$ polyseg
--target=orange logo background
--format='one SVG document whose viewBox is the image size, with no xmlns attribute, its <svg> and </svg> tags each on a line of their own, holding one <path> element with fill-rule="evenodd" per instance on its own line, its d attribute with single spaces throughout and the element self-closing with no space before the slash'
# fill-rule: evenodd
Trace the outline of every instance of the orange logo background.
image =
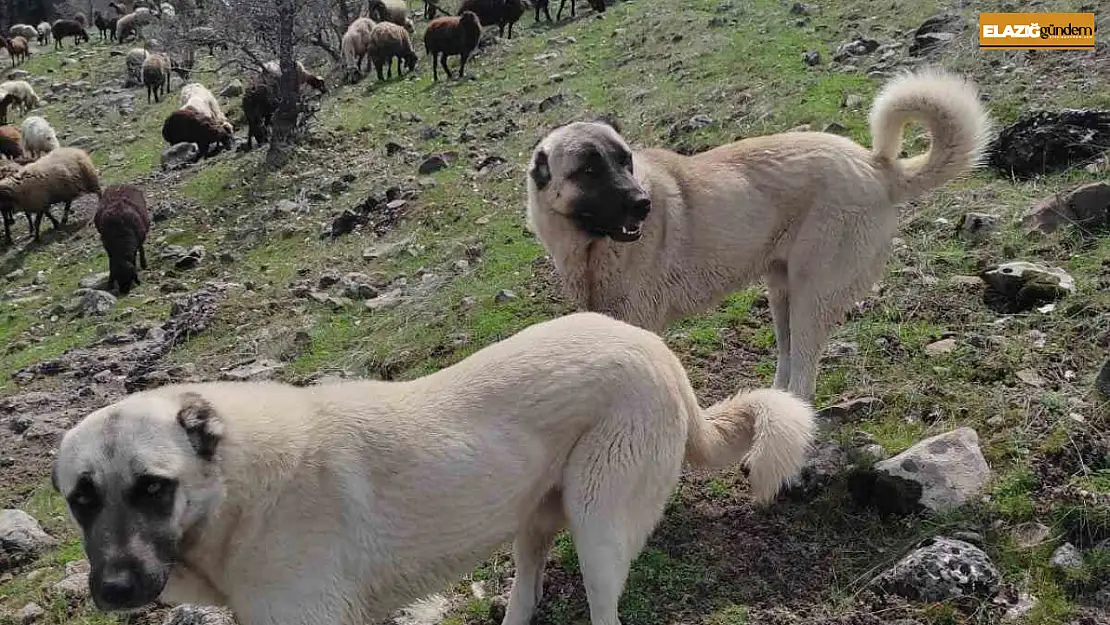
<svg viewBox="0 0 1110 625">
<path fill-rule="evenodd" d="M 1093 49 L 1095 45 L 1095 17 L 1093 13 L 980 13 L 979 30 L 979 47 L 989 49 L 1046 49 L 1050 50 Z"/>
</svg>

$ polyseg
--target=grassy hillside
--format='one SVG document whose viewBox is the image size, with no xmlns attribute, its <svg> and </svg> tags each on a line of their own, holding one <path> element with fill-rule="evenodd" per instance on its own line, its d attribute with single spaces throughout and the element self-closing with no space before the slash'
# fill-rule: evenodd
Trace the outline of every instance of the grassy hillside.
<svg viewBox="0 0 1110 625">
<path fill-rule="evenodd" d="M 175 295 L 204 287 L 219 291 L 215 323 L 170 352 L 164 367 L 206 380 L 253 358 L 279 362 L 278 379 L 299 382 L 334 373 L 405 380 L 441 368 L 528 325 L 569 311 L 542 247 L 524 227 L 524 174 L 530 148 L 553 126 L 590 113 L 615 114 L 633 144 L 689 151 L 806 124 L 819 130 L 831 125 L 868 146 L 867 110 L 885 75 L 921 63 L 935 63 L 975 77 L 1000 125 L 1037 108 L 1110 107 L 1110 56 L 1104 43 L 1092 52 L 979 52 L 974 36 L 978 10 L 1044 8 L 1028 2 L 955 3 L 905 0 L 816 2 L 798 9 L 778 0 L 694 0 L 656 4 L 635 0 L 554 25 L 522 19 L 513 38 L 484 47 L 465 80 L 432 82 L 426 58 L 411 78 L 336 87 L 323 99 L 310 136 L 282 172 L 263 171 L 261 152 L 222 155 L 179 173 L 158 172 L 161 121 L 176 104 L 176 94 L 154 106 L 136 89 L 132 114 L 120 114 L 108 88 L 122 83 L 124 46 L 38 51 L 22 69 L 45 78 L 45 113 L 63 139 L 89 147 L 106 181 L 142 184 L 156 218 L 142 285 L 104 316 L 76 317 L 63 309 L 83 277 L 108 267 L 90 220 L 95 204 L 87 197 L 70 226 L 31 244 L 19 220 L 17 242 L 0 253 L 0 393 L 9 397 L 35 392 L 71 394 L 78 407 L 94 408 L 119 396 L 119 385 L 67 375 L 17 375 L 20 371 L 129 328 L 162 322 Z M 827 436 L 842 443 L 873 441 L 893 454 L 928 436 L 963 425 L 975 428 L 995 477 L 985 500 L 948 515 L 886 518 L 852 504 L 843 478 L 761 510 L 751 507 L 740 472 L 686 475 L 663 522 L 635 567 L 621 607 L 623 622 L 637 625 L 841 622 L 996 623 L 1005 609 L 985 603 L 910 604 L 872 596 L 865 584 L 924 537 L 957 531 L 977 532 L 1013 591 L 1038 598 L 1024 623 L 1068 623 L 1107 614 L 1092 598 L 1110 576 L 1110 559 L 1090 548 L 1110 535 L 1110 408 L 1090 387 L 1110 348 L 1110 237 L 1072 230 L 1038 238 L 1025 235 L 1017 220 L 1038 200 L 1108 174 L 1097 167 L 1022 182 L 984 171 L 904 206 L 900 233 L 884 278 L 832 338 L 839 346 L 820 366 L 818 405 L 873 395 L 883 404 Z M 65 546 L 0 583 L 0 624 L 9 625 L 29 599 L 48 608 L 43 624 L 116 620 L 48 593 L 67 563 L 83 555 L 47 483 L 52 437 L 37 438 L 0 432 L 0 507 L 19 507 L 35 515 Z M 685 363 L 704 403 L 743 388 L 769 384 L 774 371 L 774 338 L 765 298 L 757 285 L 731 296 L 715 311 L 674 324 L 664 335 Z M 982 304 L 982 286 L 966 279 L 992 263 L 1017 259 L 1065 267 L 1079 287 L 1053 310 L 1002 317 Z M 453 591 L 450 623 L 498 623 L 498 603 L 511 582 L 511 560 L 502 553 Z M 560 625 L 589 621 L 571 542 L 564 537 L 554 549 L 540 623 Z M 320 235 L 338 213 L 387 194 L 405 199 L 396 215 L 333 240 Z M 907 56 L 912 31 L 931 15 L 959 14 L 969 26 L 950 43 L 922 60 Z M 363 273 L 381 296 L 364 302 L 343 297 L 338 285 L 324 302 L 305 296 L 325 274 Z M 967 211 L 1001 215 L 1002 227 L 987 238 L 960 238 L 953 224 Z M 1090 551 L 1086 568 L 1068 577 L 1052 570 L 1052 549 L 1068 540 Z M 839 45 L 860 36 L 898 45 L 847 63 L 828 63 Z M 178 269 L 159 255 L 167 244 L 205 246 L 207 255 L 195 269 Z M 235 76 L 204 55 L 199 78 L 216 91 Z M 432 154 L 446 154 L 451 166 L 429 176 L 418 175 L 419 163 Z M 1028 547 L 1021 538 L 1032 522 L 1049 527 L 1047 540 Z M 931 356 L 924 346 L 950 336 L 956 349 Z M 912 151 L 928 144 L 915 127 L 906 146 Z M 1078 10 L 1090 3 L 1061 1 L 1052 10 Z M 822 64 L 808 67 L 802 53 L 820 51 Z"/>
</svg>

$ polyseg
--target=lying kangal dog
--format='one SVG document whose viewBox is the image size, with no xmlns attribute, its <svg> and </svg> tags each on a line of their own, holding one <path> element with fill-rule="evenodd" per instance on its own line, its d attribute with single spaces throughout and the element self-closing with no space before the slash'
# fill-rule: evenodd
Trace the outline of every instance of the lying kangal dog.
<svg viewBox="0 0 1110 625">
<path fill-rule="evenodd" d="M 988 140 L 990 122 L 971 83 L 934 70 L 892 80 L 877 96 L 870 115 L 873 150 L 829 133 L 792 132 L 746 139 L 688 157 L 660 149 L 632 150 L 613 125 L 578 121 L 553 130 L 534 149 L 528 175 L 528 223 L 552 257 L 569 295 L 581 309 L 600 312 L 656 332 L 670 321 L 712 308 L 730 293 L 763 277 L 766 281 L 779 351 L 774 386 L 811 401 L 814 397 L 817 362 L 832 329 L 882 273 L 898 223 L 898 204 L 921 194 L 978 165 Z M 904 126 L 913 119 L 925 122 L 933 143 L 927 155 L 898 159 Z"/>
<path fill-rule="evenodd" d="M 135 394 L 87 416 L 63 437 L 52 477 L 80 528 L 91 567 L 90 591 L 102 609 L 134 609 L 156 600 L 229 606 L 243 625 L 365 624 L 457 580 L 511 538 L 516 569 L 504 625 L 527 625 L 540 598 L 546 554 L 558 529 L 568 525 L 575 541 L 594 625 L 618 625 L 617 605 L 630 565 L 661 516 L 684 461 L 707 468 L 745 463 L 755 498 L 767 502 L 800 467 L 813 435 L 813 414 L 809 405 L 781 390 L 756 390 L 700 410 L 681 363 L 656 335 L 600 314 L 580 313 L 535 325 L 440 372 L 409 382 L 345 382 L 301 388 L 273 383 L 215 383 L 171 386 Z"/>
</svg>

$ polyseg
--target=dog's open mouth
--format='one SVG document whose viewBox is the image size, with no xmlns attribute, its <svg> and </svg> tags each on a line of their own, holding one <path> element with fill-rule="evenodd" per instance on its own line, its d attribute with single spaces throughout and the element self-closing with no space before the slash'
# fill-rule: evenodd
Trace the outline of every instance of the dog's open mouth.
<svg viewBox="0 0 1110 625">
<path fill-rule="evenodd" d="M 633 242 L 638 240 L 642 237 L 643 231 L 643 222 L 637 222 L 631 225 L 625 224 L 607 234 L 615 241 L 620 242 Z"/>
</svg>

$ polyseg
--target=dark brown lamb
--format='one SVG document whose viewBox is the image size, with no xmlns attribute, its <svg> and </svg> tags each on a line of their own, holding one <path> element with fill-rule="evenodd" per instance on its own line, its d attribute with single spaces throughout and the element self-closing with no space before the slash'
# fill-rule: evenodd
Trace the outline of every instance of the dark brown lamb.
<svg viewBox="0 0 1110 625">
<path fill-rule="evenodd" d="M 508 38 L 511 39 L 513 26 L 525 12 L 525 5 L 523 0 L 463 0 L 458 11 L 458 16 L 467 10 L 476 14 L 483 26 L 499 25 L 499 37 L 504 37 L 506 28 L 508 25 Z"/>
<path fill-rule="evenodd" d="M 164 122 L 162 129 L 162 136 L 171 146 L 180 143 L 196 143 L 198 147 L 198 157 L 203 158 L 208 155 L 210 147 L 214 145 L 221 145 L 226 148 L 231 146 L 233 138 L 230 132 L 219 122 L 192 109 L 183 108 L 175 111 L 168 116 Z"/>
<path fill-rule="evenodd" d="M 84 26 L 74 20 L 61 19 L 56 21 L 52 24 L 52 32 L 56 49 L 62 49 L 62 40 L 66 37 L 73 37 L 75 46 L 81 41 L 88 42 L 90 38 Z"/>
<path fill-rule="evenodd" d="M 138 258 L 138 267 L 147 270 L 144 243 L 151 225 L 145 198 L 141 190 L 131 185 L 116 185 L 104 189 L 94 218 L 94 223 L 109 258 L 109 282 L 117 288 L 120 294 L 127 295 L 134 285 L 140 285 L 136 263 L 136 254 Z"/>
<path fill-rule="evenodd" d="M 444 70 L 449 78 L 453 77 L 447 65 L 447 56 L 460 55 L 459 78 L 464 75 L 466 61 L 472 52 L 477 48 L 481 35 L 482 22 L 474 12 L 466 11 L 459 16 L 435 18 L 428 26 L 424 35 L 425 49 L 431 60 L 434 80 L 438 80 L 436 60 L 438 56 Z"/>
</svg>

